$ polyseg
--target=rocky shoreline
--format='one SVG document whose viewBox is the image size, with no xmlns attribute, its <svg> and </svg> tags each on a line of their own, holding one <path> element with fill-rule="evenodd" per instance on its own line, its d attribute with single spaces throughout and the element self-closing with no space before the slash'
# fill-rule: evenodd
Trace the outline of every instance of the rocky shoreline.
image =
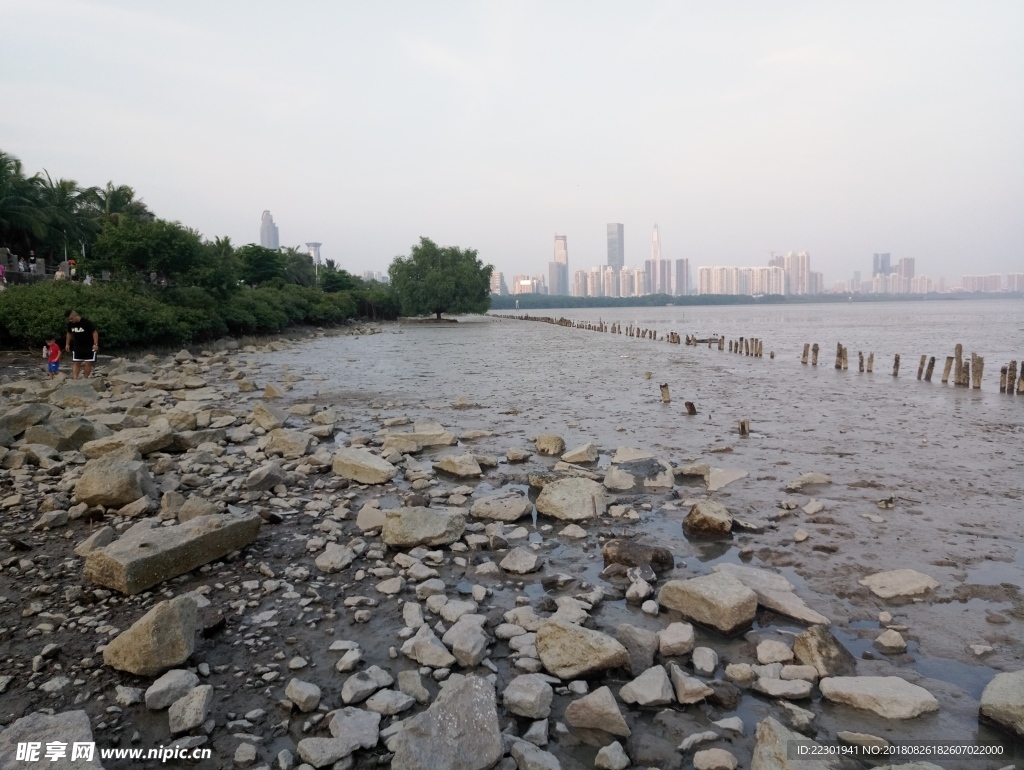
<svg viewBox="0 0 1024 770">
<path fill-rule="evenodd" d="M 914 632 L 899 617 L 903 603 L 928 602 L 940 585 L 932 576 L 913 569 L 874 570 L 859 580 L 865 592 L 886 606 L 874 619 L 873 654 L 859 660 L 847 648 L 831 610 L 757 554 L 756 539 L 788 516 L 819 520 L 832 478 L 818 470 L 762 484 L 780 497 L 773 513 L 759 520 L 732 511 L 716 494 L 748 473 L 694 460 L 674 462 L 645 447 L 566 446 L 560 434 L 535 435 L 493 452 L 497 431 L 428 418 L 419 405 L 383 401 L 350 411 L 290 392 L 305 376 L 260 363 L 262 356 L 298 343 L 276 342 L 110 361 L 93 380 L 49 382 L 35 375 L 0 380 L 0 508 L 2 631 L 0 768 L 28 766 L 10 762 L 16 742 L 93 739 L 99 747 L 211 749 L 212 758 L 167 765 L 223 767 L 570 768 L 695 767 L 701 770 L 811 766 L 787 755 L 788 741 L 871 747 L 935 734 L 917 727 L 946 713 L 965 714 L 959 691 L 895 666 Z M 1018 666 L 993 675 L 970 724 L 950 738 L 1011 747 L 1024 733 L 1024 674 Z M 719 563 L 703 575 L 687 568 L 656 536 L 660 526 L 676 526 L 696 545 L 740 541 L 737 563 Z M 96 759 L 93 766 L 128 767 L 139 759 Z M 462 399 L 449 405 L 454 416 L 479 406 Z M 972 767 L 1005 767 L 996 756 Z M 348 334 L 373 334 L 379 327 L 357 327 Z M 941 768 L 962 762 L 931 758 Z"/>
</svg>

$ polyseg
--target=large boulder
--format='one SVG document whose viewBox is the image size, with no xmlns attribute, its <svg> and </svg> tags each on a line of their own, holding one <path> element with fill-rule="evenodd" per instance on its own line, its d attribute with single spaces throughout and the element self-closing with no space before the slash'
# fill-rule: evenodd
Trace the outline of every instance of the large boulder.
<svg viewBox="0 0 1024 770">
<path fill-rule="evenodd" d="M 827 700 L 872 712 L 885 719 L 907 719 L 938 710 L 939 704 L 935 697 L 922 687 L 913 684 L 900 677 L 853 676 L 849 677 L 827 677 L 819 681 L 819 690 Z"/>
<path fill-rule="evenodd" d="M 26 403 L 14 407 L 4 412 L 0 417 L 0 432 L 5 432 L 17 437 L 30 427 L 48 419 L 54 410 L 51 406 L 39 403 Z M 64 414 L 59 409 L 57 414 Z"/>
<path fill-rule="evenodd" d="M 790 751 L 791 745 L 795 749 L 798 744 L 808 745 L 809 751 L 821 745 L 789 729 L 772 717 L 767 717 L 757 725 L 755 733 L 755 745 L 750 765 L 750 770 L 835 770 L 846 767 L 859 767 L 859 763 L 845 763 L 830 759 L 801 759 L 791 758 Z"/>
<path fill-rule="evenodd" d="M 482 518 L 506 522 L 513 522 L 531 513 L 533 509 L 533 503 L 526 497 L 513 493 L 508 493 L 479 498 L 475 500 L 470 511 L 471 517 Z"/>
<path fill-rule="evenodd" d="M 0 770 L 18 770 L 38 764 L 48 770 L 103 770 L 99 752 L 95 747 L 89 716 L 85 711 L 79 710 L 59 713 L 51 715 L 40 712 L 34 712 L 11 723 L 0 734 Z M 18 746 L 33 743 L 39 747 L 39 755 L 35 763 L 16 759 Z M 46 746 L 51 743 L 60 743 L 66 747 L 66 755 L 53 761 L 45 759 Z M 84 744 L 94 747 L 89 759 L 79 757 L 72 759 L 74 746 Z"/>
<path fill-rule="evenodd" d="M 664 666 L 658 665 L 651 667 L 620 689 L 619 695 L 624 702 L 643 706 L 657 706 L 669 704 L 674 701 L 673 687 L 666 670 Z"/>
<path fill-rule="evenodd" d="M 332 466 L 332 470 L 335 474 L 362 484 L 384 484 L 396 476 L 398 471 L 395 466 L 366 450 L 355 448 L 344 448 L 335 453 Z"/>
<path fill-rule="evenodd" d="M 144 519 L 128 529 L 119 539 L 104 547 L 92 550 L 86 558 L 84 576 L 93 582 L 129 594 L 134 594 L 220 558 L 249 544 L 258 535 L 262 519 L 257 513 L 202 515 L 177 526 L 163 527 L 158 519 Z"/>
<path fill-rule="evenodd" d="M 169 448 L 174 441 L 174 433 L 168 426 L 144 427 L 123 429 L 108 436 L 89 441 L 82 445 L 80 449 L 85 456 L 90 459 L 95 459 L 115 451 L 126 448 L 134 450 L 143 455 Z"/>
<path fill-rule="evenodd" d="M 442 767 L 451 770 L 484 770 L 493 766 L 502 757 L 503 749 L 498 720 L 494 686 L 486 680 L 478 677 L 454 675 L 446 681 L 433 704 L 425 711 L 405 721 L 401 730 L 388 746 L 395 752 L 390 765 L 395 770 L 435 770 Z"/>
<path fill-rule="evenodd" d="M 509 684 L 503 694 L 503 703 L 506 709 L 516 715 L 533 719 L 543 719 L 549 717 L 551 704 L 553 697 L 553 689 L 543 676 L 536 674 L 524 674 L 514 678 Z"/>
<path fill-rule="evenodd" d="M 268 435 L 269 440 L 264 452 L 269 456 L 279 455 L 286 459 L 299 459 L 308 453 L 313 438 L 310 434 L 296 430 L 280 428 L 271 431 Z"/>
<path fill-rule="evenodd" d="M 601 548 L 604 565 L 618 564 L 628 567 L 639 567 L 650 566 L 656 573 L 674 569 L 674 558 L 670 550 L 664 547 L 649 545 L 625 538 L 614 538 L 606 542 Z"/>
<path fill-rule="evenodd" d="M 185 662 L 194 650 L 197 619 L 197 607 L 194 597 L 183 595 L 173 599 L 160 602 L 129 628 L 113 639 L 103 650 L 103 662 L 112 668 L 142 676 L 156 676 Z"/>
<path fill-rule="evenodd" d="M 272 489 L 277 485 L 285 483 L 287 476 L 278 462 L 267 462 L 251 472 L 246 478 L 244 483 L 246 488 L 255 491 L 264 491 Z"/>
<path fill-rule="evenodd" d="M 448 456 L 441 459 L 433 464 L 433 470 L 443 472 L 461 478 L 468 478 L 477 477 L 482 475 L 482 471 L 478 462 L 474 455 L 470 453 Z"/>
<path fill-rule="evenodd" d="M 997 674 L 985 688 L 981 698 L 980 709 L 980 717 L 1024 737 L 1024 669 L 1014 672 Z"/>
<path fill-rule="evenodd" d="M 631 731 L 624 719 L 609 686 L 603 686 L 570 703 L 565 712 L 565 721 L 569 726 L 579 729 L 594 730 L 613 735 L 628 737 Z"/>
<path fill-rule="evenodd" d="M 449 508 L 406 507 L 406 508 L 386 510 L 382 536 L 385 544 L 396 547 L 437 546 L 453 543 L 461 537 L 465 529 L 465 516 L 461 509 Z"/>
<path fill-rule="evenodd" d="M 112 431 L 107 427 L 85 418 L 66 418 L 35 425 L 30 427 L 25 431 L 24 439 L 26 443 L 46 445 L 60 452 L 78 450 L 87 442 L 112 435 Z"/>
<path fill-rule="evenodd" d="M 756 593 L 759 604 L 773 611 L 810 624 L 830 625 L 830 619 L 807 606 L 803 599 L 796 595 L 794 586 L 782 575 L 762 569 L 730 563 L 723 563 L 712 568 L 714 572 L 724 572 L 734 577 Z"/>
<path fill-rule="evenodd" d="M 544 486 L 537 500 L 536 506 L 539 513 L 566 521 L 582 521 L 598 517 L 606 512 L 607 502 L 605 491 L 600 483 L 585 478 L 573 477 L 554 480 Z"/>
<path fill-rule="evenodd" d="M 280 408 L 262 401 L 258 401 L 253 408 L 253 421 L 260 427 L 269 432 L 283 427 L 288 419 L 288 415 L 284 410 Z"/>
<path fill-rule="evenodd" d="M 726 537 L 731 534 L 733 519 L 727 508 L 720 503 L 710 500 L 701 500 L 693 505 L 683 522 L 683 529 L 688 536 L 705 538 Z"/>
<path fill-rule="evenodd" d="M 856 672 L 856 659 L 824 625 L 815 625 L 798 635 L 793 644 L 793 652 L 796 659 L 800 664 L 814 667 L 819 677 L 852 677 Z"/>
<path fill-rule="evenodd" d="M 659 593 L 658 602 L 661 606 L 673 609 L 703 625 L 710 627 L 727 636 L 732 635 L 748 627 L 755 617 L 757 605 L 756 594 L 732 576 L 724 573 L 712 574 L 686 580 L 672 580 L 663 585 Z"/>
<path fill-rule="evenodd" d="M 74 490 L 75 502 L 83 502 L 91 506 L 101 505 L 120 508 L 142 497 L 156 497 L 158 493 L 151 474 L 148 468 L 134 449 L 125 447 L 108 453 L 99 458 L 87 462 Z"/>
<path fill-rule="evenodd" d="M 628 665 L 629 658 L 626 648 L 619 642 L 608 635 L 560 620 L 550 619 L 541 624 L 536 633 L 536 649 L 542 664 L 548 672 L 563 679 L 573 679 L 599 671 Z"/>
</svg>

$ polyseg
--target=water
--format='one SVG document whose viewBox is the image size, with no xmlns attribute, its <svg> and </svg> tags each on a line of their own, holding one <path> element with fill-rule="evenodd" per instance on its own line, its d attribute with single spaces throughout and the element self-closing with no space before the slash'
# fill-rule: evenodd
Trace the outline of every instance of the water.
<svg viewBox="0 0 1024 770">
<path fill-rule="evenodd" d="M 542 314 L 695 334 L 758 337 L 764 341 L 764 358 L 534 323 L 476 316 L 455 324 L 390 326 L 377 336 L 324 337 L 260 359 L 266 380 L 278 366 L 306 376 L 290 394 L 332 404 L 348 416 L 342 427 L 351 435 L 375 433 L 386 416 L 432 417 L 458 433 L 482 427 L 496 435 L 472 443 L 472 451 L 502 457 L 509 446 L 531 448 L 530 437 L 550 431 L 562 435 L 570 447 L 594 440 L 602 450 L 600 468 L 618 445 L 643 447 L 676 464 L 695 461 L 748 471 L 748 476 L 713 495 L 738 517 L 767 522 L 782 498 L 819 499 L 826 509 L 813 517 L 797 510 L 759 534 L 740 534 L 721 544 L 693 544 L 682 535 L 683 498 L 704 494 L 701 483 L 678 486 L 674 494 L 649 494 L 638 525 L 603 521 L 600 528 L 648 537 L 669 547 L 677 557 L 674 578 L 706 573 L 719 560 L 736 561 L 745 547 L 747 564 L 784 573 L 811 607 L 832 618 L 839 634 L 862 660 L 860 674 L 903 675 L 937 694 L 941 712 L 894 726 L 850 709 L 823 706 L 820 725 L 827 736 L 845 728 L 900 738 L 1001 739 L 977 723 L 978 698 L 996 671 L 1019 669 L 1024 650 L 1024 515 L 1024 398 L 998 394 L 999 367 L 1011 359 L 1024 360 L 1024 302 L 1017 300 L 754 307 L 636 308 L 548 311 Z M 932 575 L 941 586 L 921 602 L 889 602 L 875 597 L 857 582 L 868 573 L 908 567 Z M 957 342 L 987 359 L 981 391 L 941 385 L 942 364 Z M 567 545 L 547 551 L 548 569 L 595 578 L 601 564 L 598 549 Z M 880 610 L 890 611 L 909 642 L 908 654 L 889 658 L 871 649 Z M 528 471 L 546 470 L 554 461 L 536 457 L 526 465 L 501 465 L 487 481 L 492 487 L 522 483 Z M 808 470 L 829 473 L 834 482 L 809 494 L 788 494 L 784 483 Z M 650 624 L 636 609 L 617 601 L 600 610 L 598 623 Z M 932 383 L 915 379 L 920 354 L 937 356 Z M 799 364 L 804 342 L 821 345 L 818 367 Z M 836 341 L 849 348 L 851 369 L 837 372 L 833 366 Z M 858 350 L 875 353 L 875 374 L 857 372 Z M 744 699 L 744 717 L 775 712 L 759 700 Z M 742 642 L 708 641 L 729 656 L 741 654 Z M 738 420 L 750 419 L 754 436 L 739 438 Z M 902 354 L 901 376 L 891 377 L 892 354 Z M 988 644 L 994 651 L 978 657 L 968 645 Z M 660 383 L 668 383 L 673 401 L 661 403 Z M 688 418 L 682 402 L 694 401 L 699 415 Z M 807 542 L 794 543 L 796 528 L 808 531 Z M 894 508 L 880 508 L 877 501 L 893 496 Z M 783 618 L 777 628 L 794 630 Z"/>
</svg>

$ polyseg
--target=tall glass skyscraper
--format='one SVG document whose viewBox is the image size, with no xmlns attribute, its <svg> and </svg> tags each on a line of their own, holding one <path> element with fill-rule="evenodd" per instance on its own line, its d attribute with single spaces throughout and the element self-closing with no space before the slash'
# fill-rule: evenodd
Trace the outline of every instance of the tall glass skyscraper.
<svg viewBox="0 0 1024 770">
<path fill-rule="evenodd" d="M 620 271 L 624 265 L 624 226 L 620 223 L 607 223 L 607 265 L 615 268 Z"/>
<path fill-rule="evenodd" d="M 262 215 L 261 219 L 260 236 L 260 243 L 263 247 L 276 250 L 280 248 L 278 228 L 275 224 L 269 210 L 265 210 Z"/>
<path fill-rule="evenodd" d="M 553 295 L 568 295 L 570 292 L 567 247 L 567 236 L 556 234 L 554 244 L 554 260 L 549 263 L 549 293 Z"/>
</svg>

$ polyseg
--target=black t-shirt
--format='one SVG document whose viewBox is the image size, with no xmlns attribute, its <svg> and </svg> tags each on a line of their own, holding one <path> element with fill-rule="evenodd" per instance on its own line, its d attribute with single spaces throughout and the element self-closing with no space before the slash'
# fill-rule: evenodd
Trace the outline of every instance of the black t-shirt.
<svg viewBox="0 0 1024 770">
<path fill-rule="evenodd" d="M 67 330 L 71 335 L 71 343 L 72 351 L 86 354 L 91 353 L 94 344 L 93 335 L 96 330 L 95 324 L 83 317 L 77 322 L 68 322 L 67 326 Z"/>
</svg>

